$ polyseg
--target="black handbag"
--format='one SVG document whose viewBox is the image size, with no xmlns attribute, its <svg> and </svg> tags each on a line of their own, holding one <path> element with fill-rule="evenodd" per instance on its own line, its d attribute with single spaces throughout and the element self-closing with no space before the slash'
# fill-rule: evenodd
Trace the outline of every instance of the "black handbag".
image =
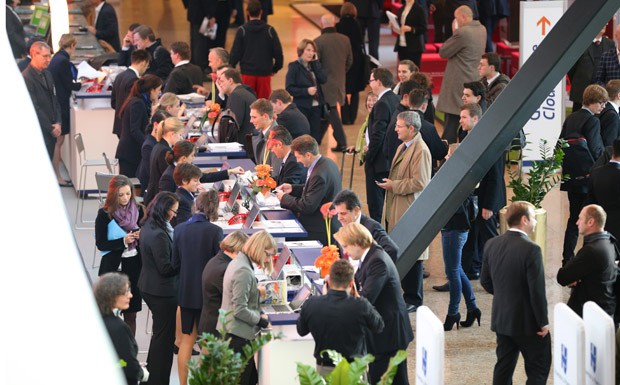
<svg viewBox="0 0 620 385">
<path fill-rule="evenodd" d="M 471 194 L 465 199 L 465 200 L 463 204 L 464 205 L 465 213 L 467 217 L 469 222 L 471 223 L 475 222 L 479 212 L 478 200 L 478 196 Z"/>
</svg>

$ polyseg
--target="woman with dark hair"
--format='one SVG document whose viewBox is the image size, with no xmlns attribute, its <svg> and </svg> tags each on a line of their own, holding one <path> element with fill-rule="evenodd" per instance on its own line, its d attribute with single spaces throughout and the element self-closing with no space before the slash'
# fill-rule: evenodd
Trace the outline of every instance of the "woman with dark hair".
<svg viewBox="0 0 620 385">
<path fill-rule="evenodd" d="M 104 323 L 119 359 L 125 362 L 123 369 L 128 385 L 135 385 L 142 381 L 148 381 L 149 375 L 148 371 L 141 366 L 137 358 L 138 350 L 138 346 L 133 334 L 129 328 L 119 317 L 120 312 L 128 309 L 133 296 L 129 280 L 126 275 L 114 272 L 110 272 L 100 276 L 93 286 L 94 296 L 103 318 Z"/>
<path fill-rule="evenodd" d="M 196 211 L 189 220 L 178 225 L 175 229 L 173 240 L 172 264 L 179 272 L 179 281 L 178 300 L 180 308 L 181 334 L 178 357 L 178 365 L 179 381 L 181 385 L 187 384 L 187 361 L 191 358 L 192 348 L 196 341 L 197 335 L 197 327 L 201 316 L 202 306 L 201 276 L 207 262 L 218 253 L 223 234 L 222 228 L 212 223 L 218 219 L 218 213 L 219 197 L 217 191 L 212 189 L 201 193 L 196 200 Z"/>
<path fill-rule="evenodd" d="M 427 104 L 427 108 L 424 114 L 424 119 L 434 125 L 435 123 L 435 106 L 434 106 L 432 93 L 433 89 L 433 85 L 432 80 L 428 74 L 419 71 L 412 74 L 410 80 L 412 80 L 419 84 L 423 89 L 427 90 L 428 99 Z"/>
<path fill-rule="evenodd" d="M 366 58 L 365 47 L 360 25 L 356 19 L 357 15 L 357 9 L 353 3 L 349 2 L 344 2 L 340 11 L 340 20 L 336 25 L 336 30 L 349 38 L 352 47 L 353 61 L 351 67 L 346 74 L 346 94 L 345 103 L 342 107 L 341 111 L 343 124 L 354 124 L 358 113 L 359 97 L 359 92 L 363 91 L 368 83 L 369 76 L 365 76 L 365 72 Z"/>
<path fill-rule="evenodd" d="M 72 183 L 63 179 L 60 174 L 61 150 L 66 136 L 70 131 L 70 100 L 72 91 L 79 91 L 81 87 L 81 83 L 76 81 L 77 77 L 77 70 L 69 58 L 74 54 L 77 44 L 77 39 L 71 34 L 62 34 L 59 43 L 60 50 L 54 54 L 49 64 L 48 69 L 53 76 L 56 95 L 60 108 L 61 116 L 61 134 L 57 138 L 54 150 L 52 161 L 53 168 L 58 182 L 61 187 L 71 187 Z"/>
<path fill-rule="evenodd" d="M 123 175 L 117 175 L 110 180 L 107 195 L 103 207 L 99 209 L 95 223 L 95 234 L 96 246 L 102 254 L 102 258 L 98 274 L 100 276 L 109 272 L 116 272 L 121 266 L 121 271 L 129 277 L 132 289 L 132 298 L 127 309 L 123 309 L 123 318 L 135 336 L 136 328 L 136 314 L 142 309 L 142 298 L 137 284 L 142 264 L 138 244 L 140 237 L 140 231 L 138 225 L 144 214 L 143 206 L 136 201 L 134 187 L 129 178 Z"/>
<path fill-rule="evenodd" d="M 398 15 L 399 26 L 390 25 L 395 33 L 399 33 L 396 39 L 394 51 L 398 53 L 399 60 L 412 60 L 419 68 L 421 63 L 421 55 L 425 48 L 424 36 L 427 26 L 426 14 L 421 6 L 417 4 L 415 0 L 406 0 L 404 6 L 398 11 Z"/>
<path fill-rule="evenodd" d="M 157 102 L 162 85 L 161 79 L 154 75 L 147 74 L 138 79 L 134 84 L 125 102 L 119 110 L 118 115 L 122 121 L 122 130 L 115 156 L 119 161 L 119 173 L 131 178 L 135 177 L 137 169 L 141 159 L 141 147 L 145 139 L 145 131 L 151 115 L 153 103 Z"/>
<path fill-rule="evenodd" d="M 289 63 L 286 78 L 286 89 L 294 98 L 295 103 L 300 111 L 306 116 L 310 125 L 310 134 L 320 144 L 322 136 L 321 133 L 321 122 L 322 106 L 324 102 L 319 85 L 325 83 L 327 79 L 317 58 L 316 51 L 316 45 L 313 40 L 303 39 L 297 46 L 298 60 Z"/>
<path fill-rule="evenodd" d="M 157 144 L 157 133 L 159 129 L 159 125 L 166 119 L 166 114 L 161 111 L 155 111 L 152 116 L 149 124 L 145 132 L 146 136 L 141 148 L 141 160 L 137 172 L 137 176 L 144 191 L 145 191 L 149 183 L 150 171 L 150 159 L 153 147 Z"/>
<path fill-rule="evenodd" d="M 177 278 L 178 272 L 172 264 L 172 249 L 173 229 L 169 221 L 175 217 L 178 209 L 178 198 L 175 194 L 168 192 L 160 192 L 148 207 L 146 217 L 143 221 L 140 246 L 143 266 L 138 282 L 141 293 L 152 314 L 153 321 L 152 334 L 147 360 L 148 364 L 147 368 L 151 374 L 149 385 L 168 384 L 173 360 L 177 301 Z"/>
<path fill-rule="evenodd" d="M 166 118 L 158 128 L 157 137 L 158 142 L 153 148 L 149 164 L 150 168 L 149 183 L 146 190 L 146 194 L 144 194 L 144 200 L 147 206 L 159 191 L 159 181 L 163 173 L 167 167 L 166 156 L 167 152 L 172 152 L 172 148 L 176 143 L 182 139 L 182 135 L 185 128 L 183 122 L 179 119 L 174 117 Z"/>
</svg>

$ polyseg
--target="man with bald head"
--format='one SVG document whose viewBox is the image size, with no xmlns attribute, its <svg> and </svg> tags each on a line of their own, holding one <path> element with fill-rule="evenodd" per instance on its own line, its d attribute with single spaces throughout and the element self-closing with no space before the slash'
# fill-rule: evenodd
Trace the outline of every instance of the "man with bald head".
<svg viewBox="0 0 620 385">
<path fill-rule="evenodd" d="M 351 44 L 347 36 L 337 32 L 335 26 L 335 19 L 333 14 L 324 14 L 321 18 L 321 24 L 322 26 L 321 35 L 315 39 L 318 58 L 325 73 L 329 81 L 320 85 L 322 93 L 329 110 L 328 118 L 321 128 L 321 139 L 327 129 L 327 123 L 331 123 L 333 130 L 337 146 L 331 150 L 338 151 L 344 151 L 347 145 L 346 138 L 340 117 L 338 111 L 338 105 L 343 105 L 346 94 L 345 85 L 347 72 L 352 65 L 353 59 Z M 336 51 L 340 54 L 335 55 Z"/>
</svg>

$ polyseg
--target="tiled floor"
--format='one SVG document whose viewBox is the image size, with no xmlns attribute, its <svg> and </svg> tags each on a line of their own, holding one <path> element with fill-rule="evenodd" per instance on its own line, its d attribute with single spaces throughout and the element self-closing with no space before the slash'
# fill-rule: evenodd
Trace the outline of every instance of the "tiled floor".
<svg viewBox="0 0 620 385">
<path fill-rule="evenodd" d="M 473 281 L 474 288 L 478 305 L 482 311 L 482 325 L 448 332 L 445 339 L 446 357 L 446 385 L 474 384 L 491 384 L 492 372 L 495 361 L 495 335 L 490 330 L 490 319 L 492 296 L 484 292 L 477 281 Z M 130 23 L 138 21 L 152 26 L 165 45 L 177 40 L 188 40 L 188 27 L 181 1 L 175 0 L 152 1 L 148 2 L 111 0 L 118 11 L 122 34 Z M 545 261 L 545 272 L 550 321 L 553 327 L 552 310 L 555 303 L 566 302 L 569 293 L 555 282 L 555 276 L 560 264 L 563 234 L 568 212 L 566 195 L 555 189 L 542 204 L 548 212 L 548 254 Z M 275 15 L 269 17 L 269 21 L 278 31 L 284 49 L 285 63 L 296 59 L 295 46 L 301 38 L 315 38 L 319 33 L 318 29 L 294 11 L 283 0 L 275 0 Z M 449 293 L 438 293 L 431 289 L 432 285 L 442 284 L 445 279 L 439 239 L 435 238 L 431 246 L 431 257 L 426 266 L 432 276 L 424 281 L 425 303 L 443 322 L 447 310 Z M 75 235 L 87 269 L 92 278 L 96 277 L 97 269 L 92 267 L 94 246 L 93 230 L 75 230 Z M 385 66 L 395 69 L 396 58 L 392 51 L 393 37 L 383 36 L 380 54 Z M 137 339 L 142 353 L 147 351 L 150 336 L 146 334 L 146 309 L 139 314 Z M 354 169 L 353 188 L 364 200 L 364 171 L 357 165 Z M 62 188 L 70 219 L 74 215 L 76 196 L 72 189 Z M 409 347 L 409 376 L 411 384 L 415 383 L 415 340 Z M 353 143 L 364 114 L 360 111 L 356 125 L 345 126 L 349 143 Z M 514 376 L 514 384 L 525 384 L 525 376 L 521 361 Z M 285 68 L 274 77 L 272 84 L 274 89 L 284 86 Z M 86 212 L 94 218 L 98 201 L 91 199 L 86 201 Z M 345 161 L 344 185 L 348 186 L 351 161 Z M 178 384 L 175 362 L 171 384 Z M 235 30 L 230 29 L 228 45 L 231 45 Z M 325 152 L 334 144 L 324 143 L 321 150 Z M 411 317 L 415 329 L 415 313 Z M 339 163 L 340 157 L 330 154 Z M 141 361 L 147 356 L 141 353 Z M 551 374 L 549 383 L 553 383 Z M 297 382 L 291 378 L 291 384 Z"/>
</svg>

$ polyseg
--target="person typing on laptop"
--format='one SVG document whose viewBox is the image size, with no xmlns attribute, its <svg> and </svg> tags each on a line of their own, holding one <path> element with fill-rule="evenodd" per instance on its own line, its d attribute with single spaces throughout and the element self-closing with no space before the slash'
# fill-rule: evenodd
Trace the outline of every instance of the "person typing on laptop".
<svg viewBox="0 0 620 385">
<path fill-rule="evenodd" d="M 326 349 L 334 350 L 340 353 L 350 362 L 355 357 L 366 354 L 366 347 L 364 338 L 359 338 L 369 331 L 376 334 L 381 332 L 384 327 L 384 322 L 381 316 L 366 298 L 360 297 L 355 288 L 354 281 L 354 270 L 351 264 L 346 260 L 336 260 L 330 269 L 330 274 L 326 284 L 328 288 L 326 295 L 320 296 L 314 296 L 308 299 L 302 308 L 297 323 L 297 331 L 301 337 L 311 333 L 315 341 L 314 355 L 317 365 L 317 371 L 324 376 L 334 369 L 333 363 L 322 351 Z"/>
</svg>

